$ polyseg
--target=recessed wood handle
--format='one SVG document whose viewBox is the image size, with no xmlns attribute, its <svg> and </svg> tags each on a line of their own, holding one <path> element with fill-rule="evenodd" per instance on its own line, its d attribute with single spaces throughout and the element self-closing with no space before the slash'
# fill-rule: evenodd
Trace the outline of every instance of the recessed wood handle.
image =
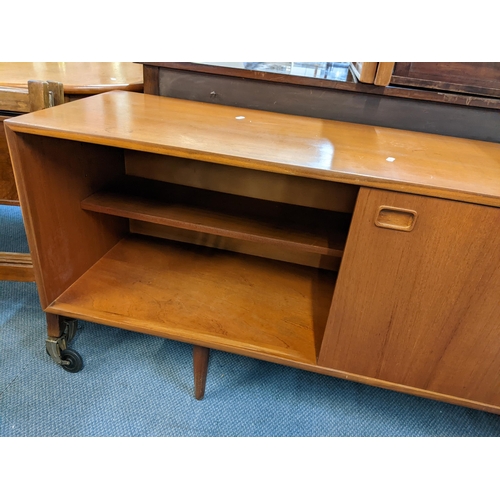
<svg viewBox="0 0 500 500">
<path fill-rule="evenodd" d="M 414 227 L 417 216 L 417 212 L 413 210 L 387 206 L 380 206 L 375 220 L 375 225 L 379 227 L 402 231 L 411 231 Z"/>
</svg>

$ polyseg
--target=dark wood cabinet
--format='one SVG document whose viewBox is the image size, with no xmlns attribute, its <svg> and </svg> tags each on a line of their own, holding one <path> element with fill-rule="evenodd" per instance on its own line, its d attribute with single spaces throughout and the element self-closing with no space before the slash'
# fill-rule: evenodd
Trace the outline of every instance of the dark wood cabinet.
<svg viewBox="0 0 500 500">
<path fill-rule="evenodd" d="M 500 98 L 500 62 L 397 62 L 394 68 L 390 83 L 394 85 L 432 89 Z"/>
</svg>

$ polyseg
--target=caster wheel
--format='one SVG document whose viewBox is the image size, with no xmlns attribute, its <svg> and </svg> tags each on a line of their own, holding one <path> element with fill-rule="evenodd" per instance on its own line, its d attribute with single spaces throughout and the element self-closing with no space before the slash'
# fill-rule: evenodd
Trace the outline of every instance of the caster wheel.
<svg viewBox="0 0 500 500">
<path fill-rule="evenodd" d="M 65 361 L 69 361 L 69 364 L 65 364 L 61 365 L 63 369 L 69 372 L 74 373 L 79 372 L 83 367 L 83 361 L 80 355 L 75 351 L 71 349 L 61 350 L 61 360 Z"/>
</svg>

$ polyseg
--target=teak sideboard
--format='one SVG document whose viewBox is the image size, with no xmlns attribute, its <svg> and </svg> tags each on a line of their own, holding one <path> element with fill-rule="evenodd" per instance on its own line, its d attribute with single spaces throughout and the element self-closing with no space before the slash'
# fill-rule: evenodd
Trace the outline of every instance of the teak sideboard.
<svg viewBox="0 0 500 500">
<path fill-rule="evenodd" d="M 68 345 L 56 339 L 66 336 L 71 320 L 80 319 L 190 343 L 194 346 L 195 396 L 202 398 L 210 347 L 368 384 L 500 414 L 500 144 L 209 104 L 157 96 L 114 91 L 4 121 L 30 246 L 41 303 L 48 320 L 48 342 L 56 343 L 49 353 L 56 359 Z M 67 366 L 76 362 L 61 355 Z"/>
</svg>

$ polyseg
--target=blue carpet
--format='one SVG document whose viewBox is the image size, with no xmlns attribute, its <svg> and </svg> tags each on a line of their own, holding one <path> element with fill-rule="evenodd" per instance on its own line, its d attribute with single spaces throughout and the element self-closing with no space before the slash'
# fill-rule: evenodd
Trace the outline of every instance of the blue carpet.
<svg viewBox="0 0 500 500">
<path fill-rule="evenodd" d="M 205 400 L 194 400 L 191 349 L 190 345 L 82 321 L 72 346 L 82 355 L 86 367 L 75 375 L 64 371 L 46 355 L 44 342 L 46 335 L 45 318 L 40 308 L 35 283 L 0 282 L 0 436 L 97 436 L 199 436 L 301 436 L 324 437 L 360 436 L 500 436 L 500 416 L 381 389 L 218 351 L 211 352 Z M 26 242 L 19 208 L 0 206 L 0 250 L 27 251 Z"/>
</svg>

